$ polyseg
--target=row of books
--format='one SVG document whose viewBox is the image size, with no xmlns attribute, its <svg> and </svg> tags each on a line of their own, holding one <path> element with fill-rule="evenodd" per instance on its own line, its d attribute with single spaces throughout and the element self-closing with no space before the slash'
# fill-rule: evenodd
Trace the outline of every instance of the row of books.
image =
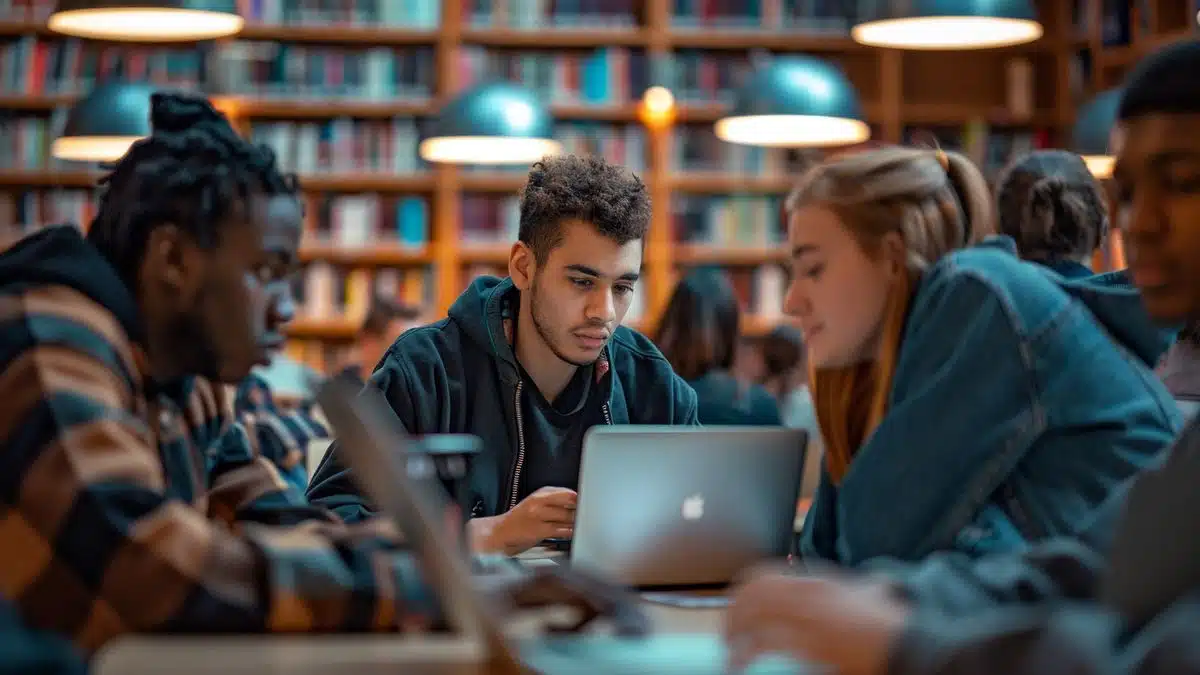
<svg viewBox="0 0 1200 675">
<path fill-rule="evenodd" d="M 422 252 L 431 241 L 431 209 L 426 195 L 379 195 L 375 194 L 329 195 L 306 195 L 305 245 L 318 245 L 350 252 L 389 244 Z M 745 248 L 770 248 L 785 240 L 781 196 L 713 196 L 675 195 L 670 206 L 676 242 Z M 96 211 L 93 194 L 82 189 L 44 190 L 0 191 L 0 224 L 10 234 L 24 232 L 46 224 L 71 223 L 83 226 L 90 222 Z M 519 203 L 517 196 L 467 193 L 459 199 L 460 242 L 465 248 L 504 246 L 518 239 Z"/>
<path fill-rule="evenodd" d="M 203 90 L 210 93 L 265 97 L 337 98 L 359 101 L 427 100 L 436 87 L 435 53 L 432 47 L 344 47 L 243 40 L 202 47 L 155 47 L 70 40 L 50 40 L 24 36 L 0 45 L 0 93 L 20 95 L 82 94 L 101 81 L 116 80 L 152 83 L 166 87 Z M 637 101 L 650 83 L 651 71 L 656 71 L 681 101 L 701 103 L 728 102 L 733 92 L 763 60 L 743 52 L 709 52 L 683 49 L 651 65 L 643 50 L 618 47 L 551 52 L 467 46 L 458 51 L 457 78 L 459 87 L 499 79 L 519 82 L 554 102 L 605 105 Z"/>
<path fill-rule="evenodd" d="M 425 265 L 400 268 L 343 268 L 324 262 L 314 262 L 307 265 L 296 275 L 293 287 L 296 304 L 296 317 L 301 320 L 322 321 L 338 320 L 359 321 L 365 316 L 374 297 L 393 298 L 408 305 L 422 307 L 433 304 L 431 269 Z"/>
<path fill-rule="evenodd" d="M 462 0 L 463 15 L 473 27 L 501 27 L 533 30 L 541 27 L 564 28 L 625 28 L 635 26 L 643 3 L 638 0 Z"/>
<path fill-rule="evenodd" d="M 331 25 L 372 26 L 423 29 L 435 30 L 441 23 L 441 0 L 238 0 L 239 11 L 250 21 L 273 25 L 327 26 Z"/>
<path fill-rule="evenodd" d="M 285 96 L 315 98 L 343 98 L 371 101 L 406 99 L 426 100 L 434 91 L 437 68 L 434 49 L 428 46 L 348 48 L 264 41 L 237 41 L 212 48 L 213 57 L 208 60 L 204 79 L 208 91 L 253 96 Z"/>
<path fill-rule="evenodd" d="M 649 85 L 649 67 L 643 51 L 617 47 L 565 52 L 555 52 L 520 50 L 498 50 L 479 47 L 466 47 L 460 50 L 458 83 L 465 87 L 476 83 L 498 80 L 517 82 L 538 92 L 548 100 L 560 103 L 595 104 L 599 105 L 629 102 L 639 98 Z"/>
<path fill-rule="evenodd" d="M 877 0 L 673 0 L 672 25 L 685 28 L 726 29 L 758 29 L 772 31 L 795 30 L 820 33 L 846 34 L 855 18 L 872 10 L 877 4 Z"/>
<path fill-rule="evenodd" d="M 423 133 L 421 121 L 410 118 L 395 118 L 388 120 L 335 119 L 310 122 L 255 122 L 250 126 L 251 138 L 271 147 L 284 170 L 307 175 L 321 174 L 374 173 L 393 175 L 411 175 L 431 168 L 419 156 L 418 149 Z M 555 124 L 555 135 L 567 153 L 596 155 L 640 173 L 648 168 L 646 131 L 640 125 L 582 121 L 563 121 Z M 50 142 L 60 134 L 65 124 L 65 110 L 59 109 L 49 116 L 0 116 L 0 170 L 53 170 L 69 168 L 69 164 L 50 157 Z M 529 167 L 514 167 L 514 173 L 525 173 Z"/>
<path fill-rule="evenodd" d="M 306 242 L 332 246 L 342 250 L 362 250 L 388 243 L 415 250 L 422 250 L 430 241 L 430 205 L 424 196 L 410 195 L 396 197 L 366 194 L 326 196 L 310 197 L 306 214 Z"/>
<path fill-rule="evenodd" d="M 746 248 L 773 248 L 787 241 L 782 197 L 773 196 L 730 196 L 721 197 L 690 195 L 675 195 L 672 201 L 671 216 L 676 241 L 692 244 Z"/>
</svg>

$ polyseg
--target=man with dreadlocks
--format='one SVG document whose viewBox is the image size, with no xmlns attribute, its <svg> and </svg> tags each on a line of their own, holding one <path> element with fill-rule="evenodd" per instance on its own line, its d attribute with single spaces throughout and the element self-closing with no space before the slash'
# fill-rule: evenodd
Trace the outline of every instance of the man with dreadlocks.
<svg viewBox="0 0 1200 675">
<path fill-rule="evenodd" d="M 275 466 L 256 452 L 253 415 L 230 422 L 232 403 L 224 385 L 237 384 L 278 345 L 280 327 L 287 317 L 284 279 L 296 259 L 299 237 L 295 182 L 278 171 L 271 151 L 241 139 L 205 99 L 158 93 L 152 99 L 152 135 L 136 143 L 104 181 L 105 190 L 86 239 L 70 226 L 50 227 L 21 241 L 0 257 L 0 395 L 6 402 L 0 414 L 0 648 L 0 670 L 9 668 L 16 647 L 72 650 L 83 661 L 121 634 L 136 632 L 275 632 L 430 629 L 443 625 L 440 607 L 421 580 L 416 560 L 399 549 L 389 526 L 372 520 L 351 528 L 287 490 Z M 554 601 L 580 606 L 589 616 L 607 610 L 629 615 L 621 594 L 576 574 L 539 574 L 501 590 L 511 604 Z M 35 655 L 16 672 L 48 672 Z"/>
</svg>

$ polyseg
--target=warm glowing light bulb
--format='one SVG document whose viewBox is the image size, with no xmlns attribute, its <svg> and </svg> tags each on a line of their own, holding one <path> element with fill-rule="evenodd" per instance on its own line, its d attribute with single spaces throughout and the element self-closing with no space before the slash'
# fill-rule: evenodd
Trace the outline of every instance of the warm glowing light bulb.
<svg viewBox="0 0 1200 675">
<path fill-rule="evenodd" d="M 639 115 L 644 124 L 651 127 L 662 127 L 669 126 L 675 119 L 675 98 L 668 88 L 661 86 L 652 86 L 644 92 L 639 110 Z"/>
<path fill-rule="evenodd" d="M 653 86 L 646 90 L 643 96 L 643 103 L 648 111 L 656 113 L 663 113 L 668 112 L 674 108 L 675 100 L 673 95 L 670 90 L 665 87 L 659 86 Z"/>
<path fill-rule="evenodd" d="M 1082 158 L 1091 174 L 1098 179 L 1106 179 L 1112 176 L 1113 171 L 1115 164 L 1115 157 L 1103 155 L 1084 155 Z"/>
</svg>

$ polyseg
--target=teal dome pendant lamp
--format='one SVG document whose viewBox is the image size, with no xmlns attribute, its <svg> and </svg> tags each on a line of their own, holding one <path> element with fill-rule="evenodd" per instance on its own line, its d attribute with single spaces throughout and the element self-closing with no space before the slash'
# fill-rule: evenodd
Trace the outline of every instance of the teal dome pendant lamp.
<svg viewBox="0 0 1200 675">
<path fill-rule="evenodd" d="M 70 108 L 62 135 L 52 141 L 51 154 L 58 159 L 88 162 L 111 162 L 121 158 L 133 144 L 151 133 L 151 96 L 157 89 L 151 85 L 135 83 L 112 82 L 100 85 Z"/>
<path fill-rule="evenodd" d="M 839 68 L 825 61 L 808 56 L 777 57 L 764 67 L 756 68 L 736 93 L 733 108 L 714 125 L 714 132 L 719 139 L 731 143 L 764 147 L 818 148 L 843 146 L 864 142 L 870 138 L 871 131 L 864 119 L 857 92 Z"/>
<path fill-rule="evenodd" d="M 532 92 L 525 88 L 509 82 L 492 82 L 467 90 L 446 104 L 439 112 L 430 132 L 417 148 L 421 158 L 428 162 L 454 164 L 530 164 L 545 156 L 562 153 L 562 145 L 553 138 L 554 125 L 552 116 L 546 105 Z"/>
<path fill-rule="evenodd" d="M 1101 92 L 1079 108 L 1072 132 L 1071 150 L 1081 155 L 1089 170 L 1096 178 L 1103 179 L 1110 177 L 1114 168 L 1116 149 L 1114 142 L 1117 131 L 1116 117 L 1121 98 L 1122 91 L 1119 87 Z"/>
</svg>

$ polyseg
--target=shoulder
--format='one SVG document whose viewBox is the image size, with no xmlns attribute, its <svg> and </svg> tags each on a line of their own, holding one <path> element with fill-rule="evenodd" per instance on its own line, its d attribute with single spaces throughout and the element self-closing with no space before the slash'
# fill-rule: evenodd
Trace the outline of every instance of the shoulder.
<svg viewBox="0 0 1200 675">
<path fill-rule="evenodd" d="M 620 325 L 614 333 L 610 345 L 610 356 L 614 370 L 623 376 L 629 373 L 647 373 L 674 374 L 672 367 L 653 341 L 636 330 Z"/>
<path fill-rule="evenodd" d="M 670 363 L 650 339 L 636 330 L 620 325 L 615 332 L 610 343 L 609 354 L 612 368 L 628 395 L 636 399 L 636 392 L 665 388 L 674 389 L 685 389 L 691 394 L 691 389 L 682 378 L 675 374 Z"/>
<path fill-rule="evenodd" d="M 923 274 L 914 300 L 910 320 L 922 320 L 928 322 L 969 322 L 986 313 L 1008 324 L 1019 333 L 1025 335 L 1033 333 L 1055 318 L 1070 302 L 1069 296 L 1051 277 L 1049 272 L 1041 266 L 1023 261 L 1007 248 L 984 244 L 950 253 Z"/>
<path fill-rule="evenodd" d="M 132 341 L 119 320 L 112 312 L 85 294 L 68 286 L 55 284 L 8 285 L 0 291 L 0 327 L 4 335 L 4 353 L 0 354 L 0 362 L 12 364 L 19 355 L 53 346 L 58 358 L 64 358 L 65 351 L 78 353 L 98 361 L 129 383 L 139 380 L 140 370 Z"/>
<path fill-rule="evenodd" d="M 396 338 L 385 354 L 385 366 L 402 364 L 407 366 L 426 367 L 435 364 L 441 365 L 448 361 L 462 358 L 463 341 L 461 331 L 457 324 L 448 317 L 429 324 L 409 329 Z"/>
</svg>

